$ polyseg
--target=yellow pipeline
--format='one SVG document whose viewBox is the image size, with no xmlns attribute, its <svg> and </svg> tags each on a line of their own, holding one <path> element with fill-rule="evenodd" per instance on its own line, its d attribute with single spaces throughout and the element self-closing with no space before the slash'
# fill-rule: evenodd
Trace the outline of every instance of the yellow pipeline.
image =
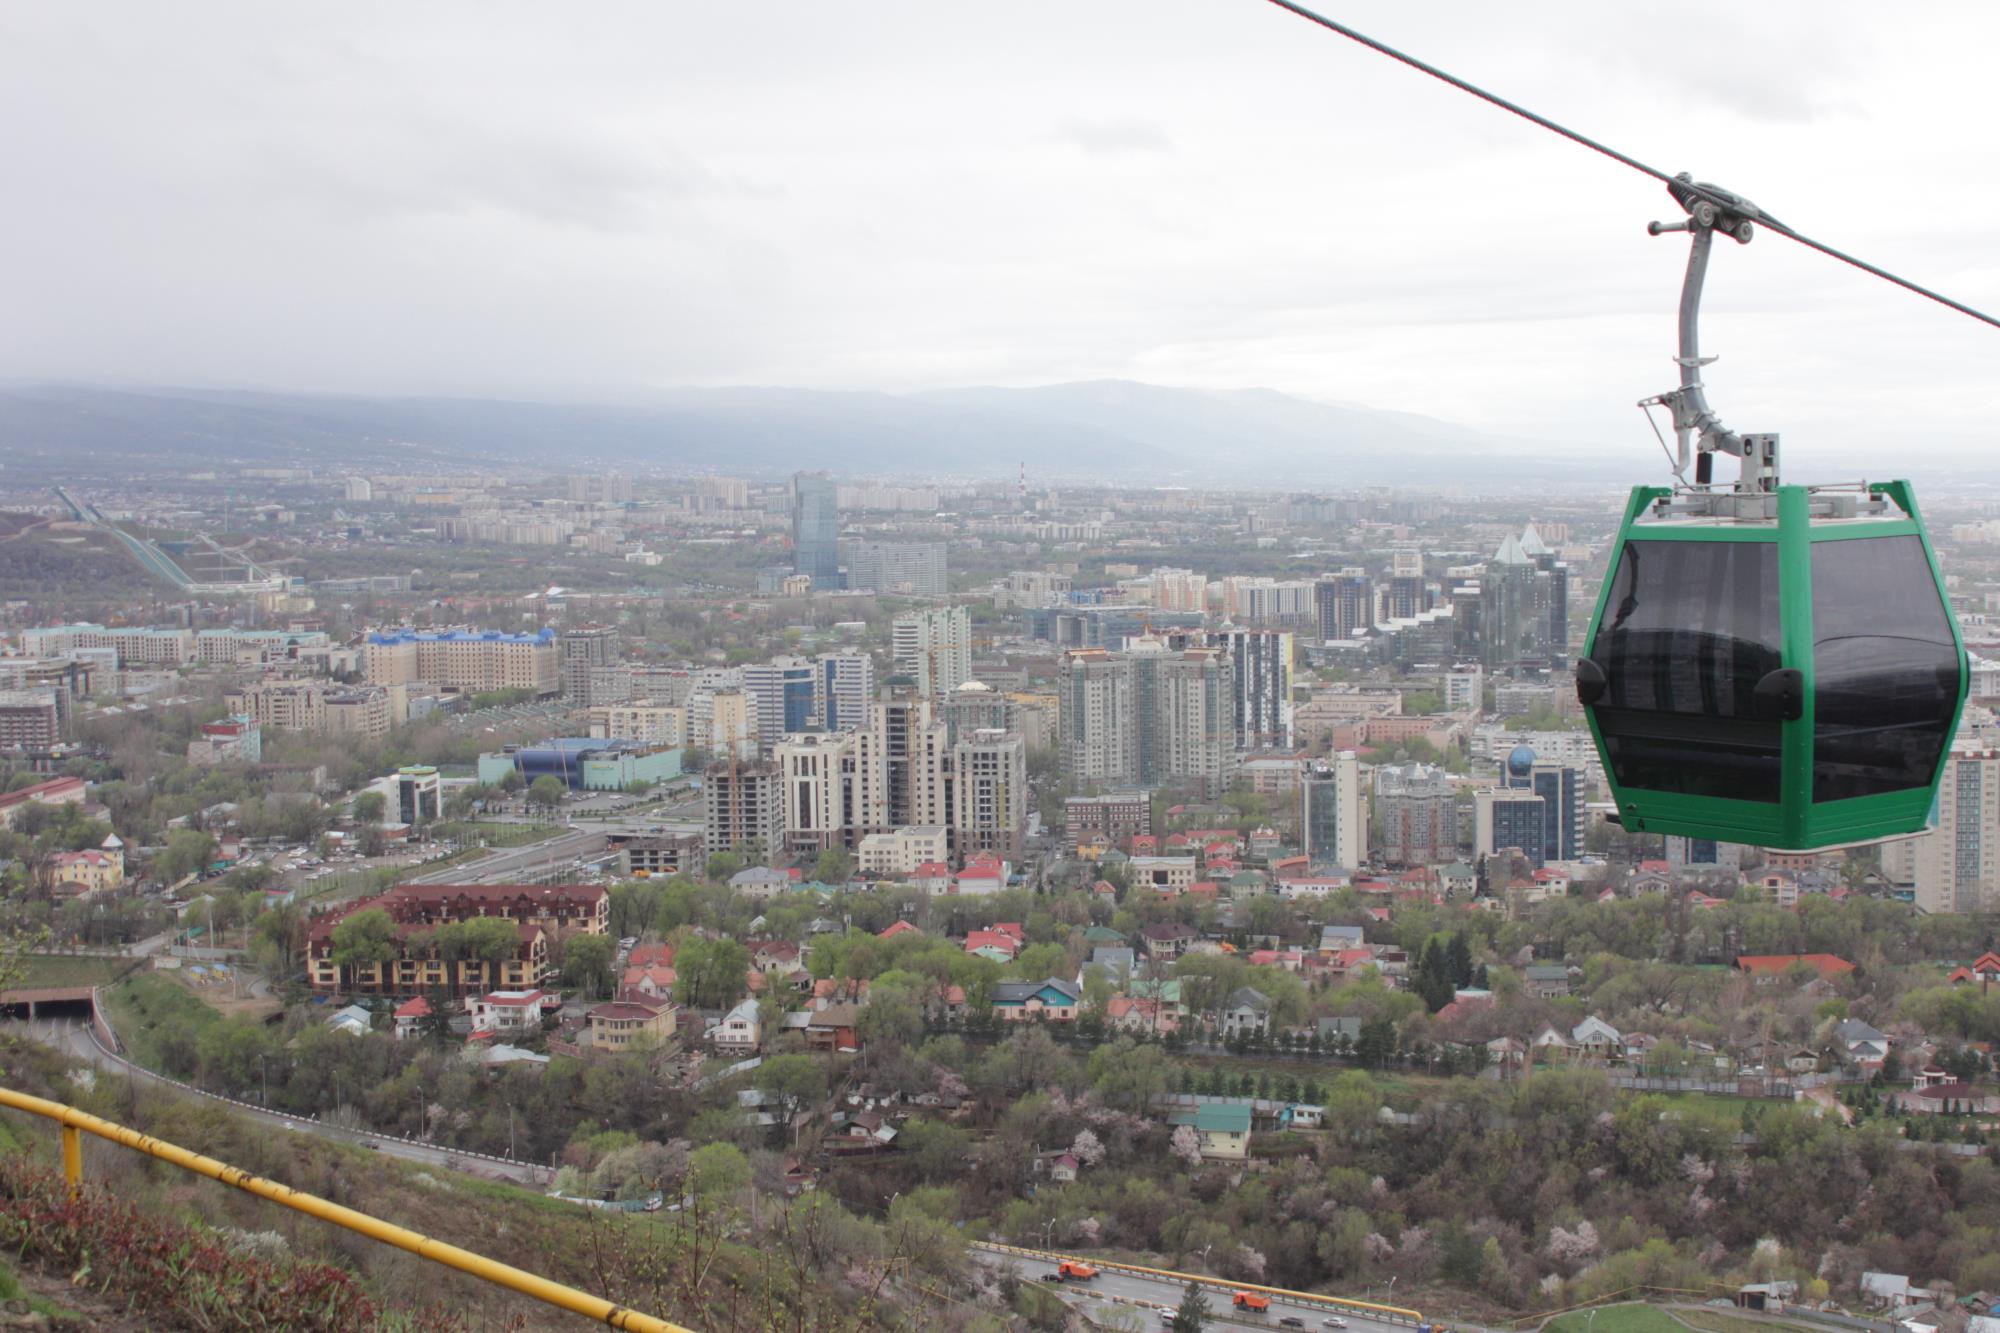
<svg viewBox="0 0 2000 1333">
<path fill-rule="evenodd" d="M 1374 1312 L 1418 1324 L 1423 1323 L 1423 1316 L 1416 1310 L 1326 1295 L 1224 1280 L 1213 1276 L 1190 1274 L 1086 1257 L 988 1243 L 984 1248 L 1055 1263 L 1066 1259 L 1100 1269 L 1144 1275 L 1185 1284 L 1191 1282 L 1205 1286 L 1258 1293 L 1301 1303 L 1308 1303 Z"/>
<path fill-rule="evenodd" d="M 94 1135 L 501 1286 L 615 1328 L 640 1333 L 693 1333 L 683 1326 L 615 1305 L 611 1302 L 266 1179 L 60 1103 L 0 1087 L 0 1104 L 57 1121 L 62 1127 L 64 1171 L 72 1189 L 79 1188 L 82 1178 L 81 1131 Z"/>
</svg>

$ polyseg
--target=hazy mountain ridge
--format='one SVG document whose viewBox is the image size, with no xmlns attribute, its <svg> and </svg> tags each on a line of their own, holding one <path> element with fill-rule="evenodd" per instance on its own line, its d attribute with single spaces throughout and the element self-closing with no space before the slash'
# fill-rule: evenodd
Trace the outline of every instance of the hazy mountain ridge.
<svg viewBox="0 0 2000 1333">
<path fill-rule="evenodd" d="M 324 465 L 334 461 L 413 467 L 450 462 L 526 463 L 559 459 L 576 468 L 632 462 L 680 468 L 768 472 L 820 467 L 846 475 L 1008 475 L 1024 464 L 1042 477 L 1241 483 L 1261 469 L 1274 486 L 1404 482 L 1445 463 L 1459 477 L 1519 475 L 1523 466 L 1575 471 L 1560 453 L 1413 414 L 1318 402 L 1266 389 L 1208 391 L 1121 381 L 1090 381 L 1030 388 L 970 387 L 904 395 L 762 387 L 670 390 L 634 404 L 572 404 L 443 398 L 364 398 L 198 390 L 117 390 L 53 385 L 0 393 L 0 451 L 47 465 L 72 455 Z"/>
</svg>

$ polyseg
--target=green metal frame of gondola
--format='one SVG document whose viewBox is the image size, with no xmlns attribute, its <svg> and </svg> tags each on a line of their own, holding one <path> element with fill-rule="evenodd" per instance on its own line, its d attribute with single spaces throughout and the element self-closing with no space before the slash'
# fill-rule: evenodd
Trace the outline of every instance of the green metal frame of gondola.
<svg viewBox="0 0 2000 1333">
<path fill-rule="evenodd" d="M 1719 840 L 1784 850 L 1808 850 L 1878 841 L 1920 831 L 1926 826 L 1966 699 L 1968 679 L 1966 654 L 1935 554 L 1906 480 L 1870 484 L 1869 492 L 1894 504 L 1902 517 L 1812 524 L 1808 487 L 1780 486 L 1777 490 L 1777 524 L 1642 523 L 1648 510 L 1675 493 L 1668 487 L 1638 486 L 1631 495 L 1585 642 L 1586 657 L 1597 647 L 1606 608 L 1628 541 L 1761 542 L 1777 545 L 1782 663 L 1801 674 L 1802 698 L 1798 717 L 1781 722 L 1779 792 L 1774 802 L 1633 787 L 1618 780 L 1613 763 L 1605 762 L 1605 774 L 1623 825 L 1632 831 Z M 1958 668 L 1957 695 L 1939 757 L 1926 785 L 1846 799 L 1814 803 L 1815 698 L 1812 547 L 1820 542 L 1912 535 L 1919 539 L 1951 637 Z M 1599 757 L 1609 756 L 1595 707 L 1585 708 Z"/>
</svg>

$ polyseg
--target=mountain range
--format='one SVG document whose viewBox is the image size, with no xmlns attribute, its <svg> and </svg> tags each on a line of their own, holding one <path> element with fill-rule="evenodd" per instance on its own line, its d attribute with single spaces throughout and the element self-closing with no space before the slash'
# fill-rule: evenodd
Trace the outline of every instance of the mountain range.
<svg viewBox="0 0 2000 1333">
<path fill-rule="evenodd" d="M 477 462 L 496 465 L 558 462 L 558 470 L 626 466 L 767 474 L 814 467 L 852 476 L 1003 476 L 1023 466 L 1042 479 L 1200 484 L 1251 479 L 1274 487 L 1408 483 L 1448 475 L 1455 481 L 1525 480 L 1530 475 L 1614 479 L 1615 469 L 1584 466 L 1569 451 L 1490 435 L 1424 416 L 1307 399 L 1267 389 L 1203 390 L 1112 380 L 1023 388 L 973 387 L 901 394 L 754 387 L 669 390 L 626 404 L 584 404 L 449 398 L 367 398 L 203 390 L 35 386 L 0 392 L 0 458 L 48 467 L 76 457 L 269 466 L 347 464 L 409 469 Z"/>
</svg>

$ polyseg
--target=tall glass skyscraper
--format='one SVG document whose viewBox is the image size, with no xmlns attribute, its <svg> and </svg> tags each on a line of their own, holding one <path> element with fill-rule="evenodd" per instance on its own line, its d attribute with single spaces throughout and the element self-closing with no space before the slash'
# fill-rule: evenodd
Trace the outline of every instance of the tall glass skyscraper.
<svg viewBox="0 0 2000 1333">
<path fill-rule="evenodd" d="M 839 526 L 837 485 L 828 474 L 799 472 L 793 476 L 792 532 L 794 547 L 794 573 L 810 575 L 814 589 L 836 589 L 841 586 L 837 545 Z"/>
</svg>

